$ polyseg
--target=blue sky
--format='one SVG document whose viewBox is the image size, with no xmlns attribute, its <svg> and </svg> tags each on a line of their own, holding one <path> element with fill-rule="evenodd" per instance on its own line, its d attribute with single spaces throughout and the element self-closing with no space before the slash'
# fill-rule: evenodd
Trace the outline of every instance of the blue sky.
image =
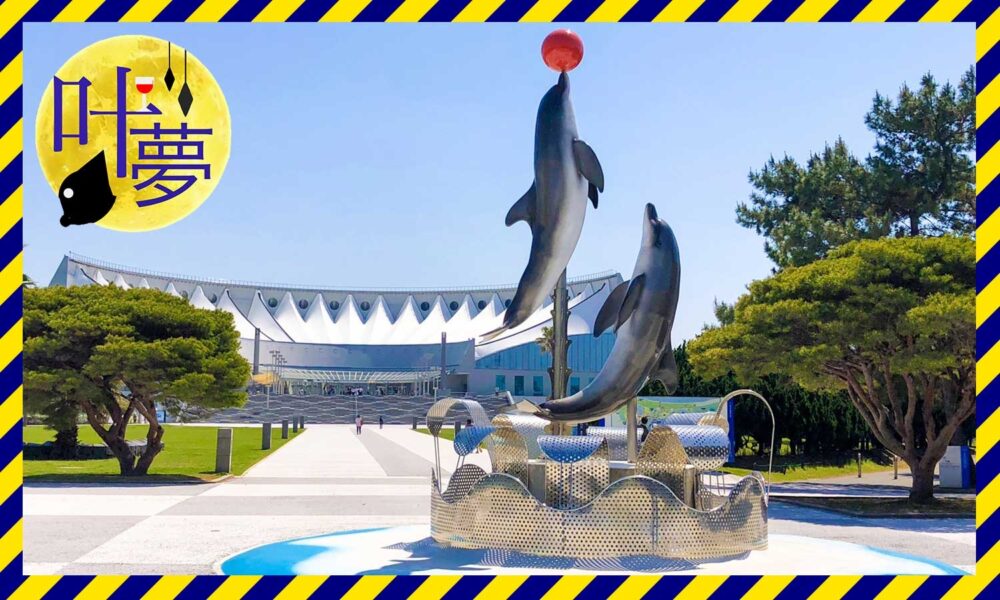
<svg viewBox="0 0 1000 600">
<path fill-rule="evenodd" d="M 516 282 L 526 263 L 531 234 L 524 223 L 505 228 L 505 212 L 531 183 L 534 119 L 539 99 L 556 78 L 540 61 L 539 45 L 553 25 L 68 25 L 25 26 L 25 271 L 46 284 L 66 251 L 138 267 L 199 276 L 346 287 L 432 287 Z M 591 209 L 569 270 L 571 276 L 611 269 L 630 275 L 638 251 L 643 204 L 652 201 L 677 234 L 684 268 L 674 341 L 693 337 L 712 316 L 712 298 L 730 301 L 771 269 L 760 236 L 735 224 L 734 208 L 750 194 L 747 174 L 775 154 L 803 158 L 841 135 L 857 155 L 867 155 L 875 141 L 862 122 L 876 89 L 893 95 L 903 82 L 916 83 L 925 71 L 955 82 L 973 61 L 973 37 L 964 25 L 643 25 L 575 26 L 587 46 L 584 61 L 571 75 L 579 131 L 601 159 L 607 183 L 598 211 Z M 211 69 L 227 97 L 233 124 L 233 149 L 226 171 L 212 197 L 187 219 L 154 233 L 120 233 L 93 226 L 61 228 L 59 202 L 43 179 L 34 150 L 34 118 L 44 87 L 65 59 L 93 41 L 120 34 L 149 34 L 183 44 Z"/>
</svg>

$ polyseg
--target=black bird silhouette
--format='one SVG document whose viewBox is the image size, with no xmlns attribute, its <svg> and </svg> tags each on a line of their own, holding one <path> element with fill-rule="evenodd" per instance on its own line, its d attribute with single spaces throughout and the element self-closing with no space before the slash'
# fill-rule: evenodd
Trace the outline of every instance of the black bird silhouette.
<svg viewBox="0 0 1000 600">
<path fill-rule="evenodd" d="M 60 224 L 65 227 L 72 225 L 82 225 L 96 222 L 109 213 L 116 199 L 111 190 L 104 150 L 102 150 L 78 170 L 68 175 L 63 181 L 59 190 L 59 198 L 63 211 Z"/>
</svg>

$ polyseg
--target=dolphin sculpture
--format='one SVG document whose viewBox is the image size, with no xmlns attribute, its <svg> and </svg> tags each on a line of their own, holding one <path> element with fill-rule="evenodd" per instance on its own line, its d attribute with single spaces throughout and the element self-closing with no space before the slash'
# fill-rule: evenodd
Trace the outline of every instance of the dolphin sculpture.
<svg viewBox="0 0 1000 600">
<path fill-rule="evenodd" d="M 592 420 L 610 413 L 635 396 L 649 378 L 659 379 L 671 394 L 678 386 L 678 373 L 671 342 L 671 331 L 678 299 L 680 276 L 679 251 L 675 237 L 669 225 L 658 218 L 655 207 L 648 203 L 645 208 L 642 242 L 631 280 L 624 282 L 613 290 L 598 313 L 593 332 L 596 337 L 613 325 L 617 333 L 615 344 L 603 368 L 594 380 L 581 391 L 568 397 L 543 403 L 538 407 L 537 415 L 553 421 L 580 422 Z"/>
<path fill-rule="evenodd" d="M 604 190 L 604 174 L 594 151 L 578 136 L 570 94 L 569 78 L 566 72 L 561 72 L 558 81 L 542 98 L 536 120 L 534 159 L 534 181 L 527 191 L 509 210 L 505 222 L 508 227 L 519 221 L 526 221 L 532 230 L 532 242 L 528 264 L 520 279 L 516 292 L 504 315 L 503 325 L 483 335 L 483 339 L 491 339 L 503 332 L 519 325 L 540 308 L 557 283 L 572 256 L 582 231 L 588 196 L 596 209 L 599 195 Z"/>
</svg>

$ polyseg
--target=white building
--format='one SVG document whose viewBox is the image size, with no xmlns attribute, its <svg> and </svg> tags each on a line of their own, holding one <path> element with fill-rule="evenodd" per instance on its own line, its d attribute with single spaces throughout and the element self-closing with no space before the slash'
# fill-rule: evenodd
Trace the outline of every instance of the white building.
<svg viewBox="0 0 1000 600">
<path fill-rule="evenodd" d="M 198 308 L 230 312 L 241 338 L 241 351 L 259 373 L 276 369 L 293 392 L 329 394 L 360 386 L 374 393 L 431 393 L 439 383 L 442 359 L 442 333 L 447 339 L 444 349 L 445 387 L 454 392 L 484 394 L 507 390 L 516 396 L 546 396 L 551 392 L 547 371 L 552 359 L 535 342 L 544 327 L 551 326 L 550 306 L 543 307 L 519 327 L 488 343 L 479 336 L 499 326 L 517 286 L 513 285 L 427 289 L 341 289 L 196 278 L 127 267 L 71 254 L 63 259 L 49 285 L 114 285 L 124 288 L 154 288 L 184 298 Z M 623 280 L 620 273 L 608 272 L 570 279 L 569 358 L 571 393 L 585 385 L 599 372 L 614 342 L 612 332 L 593 338 L 593 321 L 610 291 Z"/>
</svg>

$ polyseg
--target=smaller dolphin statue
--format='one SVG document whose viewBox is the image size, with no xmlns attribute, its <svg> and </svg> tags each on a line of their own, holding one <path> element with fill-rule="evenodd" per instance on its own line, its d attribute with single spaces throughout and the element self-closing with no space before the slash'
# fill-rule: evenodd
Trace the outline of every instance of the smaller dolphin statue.
<svg viewBox="0 0 1000 600">
<path fill-rule="evenodd" d="M 671 334 L 678 298 L 680 278 L 679 250 L 673 233 L 668 224 L 658 218 L 656 209 L 651 203 L 645 206 L 642 242 L 631 280 L 622 283 L 612 291 L 597 315 L 593 332 L 596 337 L 612 326 L 617 333 L 615 344 L 603 368 L 594 380 L 581 391 L 571 396 L 539 404 L 537 415 L 552 421 L 585 422 L 607 415 L 635 396 L 650 377 L 660 380 L 671 394 L 678 386 L 678 374 L 671 342 Z"/>
<path fill-rule="evenodd" d="M 68 175 L 60 185 L 59 198 L 63 211 L 59 222 L 64 227 L 94 223 L 106 216 L 113 206 L 116 199 L 111 190 L 104 151 L 102 150 L 78 170 Z"/>
<path fill-rule="evenodd" d="M 534 155 L 534 180 L 528 190 L 509 210 L 505 222 L 508 227 L 519 221 L 526 221 L 532 230 L 532 242 L 528 262 L 500 327 L 483 335 L 483 339 L 489 340 L 521 324 L 542 306 L 547 296 L 551 294 L 573 253 L 582 232 L 588 198 L 597 208 L 599 195 L 604 190 L 604 174 L 595 153 L 578 135 L 570 93 L 569 76 L 561 71 L 557 84 L 551 87 L 541 100 L 536 119 Z"/>
</svg>

